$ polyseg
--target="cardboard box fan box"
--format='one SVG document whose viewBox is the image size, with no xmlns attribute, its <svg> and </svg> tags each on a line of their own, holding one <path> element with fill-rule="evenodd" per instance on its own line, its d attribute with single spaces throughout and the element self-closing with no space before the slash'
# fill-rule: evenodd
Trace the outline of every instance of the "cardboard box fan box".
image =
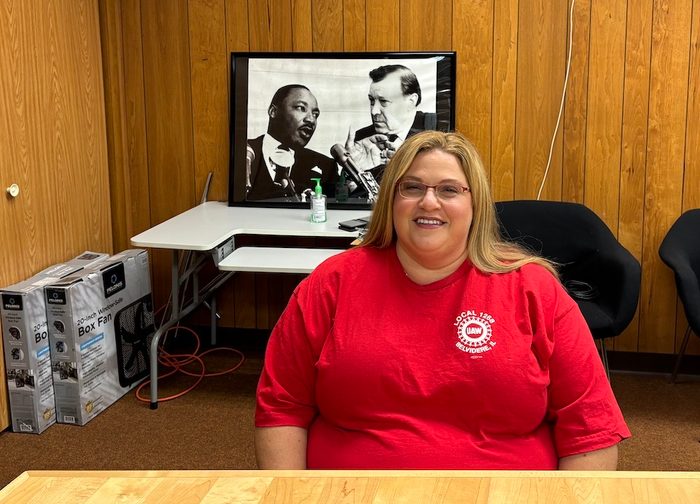
<svg viewBox="0 0 700 504">
<path fill-rule="evenodd" d="M 56 396 L 57 422 L 84 425 L 138 384 L 149 373 L 149 350 L 155 328 L 152 304 L 148 256 L 146 250 L 130 249 L 113 256 L 94 268 L 84 270 L 45 287 L 55 396 Z"/>
<path fill-rule="evenodd" d="M 108 257 L 108 254 L 87 251 L 66 262 L 53 265 L 25 280 L 1 289 L 0 296 L 2 303 L 0 309 L 11 420 L 13 432 L 41 433 L 55 422 L 56 416 L 50 357 L 44 286 L 59 280 Z"/>
</svg>

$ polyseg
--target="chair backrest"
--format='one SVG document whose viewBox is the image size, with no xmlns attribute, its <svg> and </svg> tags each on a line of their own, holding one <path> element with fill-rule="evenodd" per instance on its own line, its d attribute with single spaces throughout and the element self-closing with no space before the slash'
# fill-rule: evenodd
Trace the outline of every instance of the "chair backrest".
<svg viewBox="0 0 700 504">
<path fill-rule="evenodd" d="M 700 209 L 693 209 L 682 214 L 671 227 L 660 245 L 659 254 L 662 260 L 673 270 L 678 293 L 690 325 L 694 332 L 700 336 Z"/>
<path fill-rule="evenodd" d="M 604 222 L 591 210 L 582 204 L 566 202 L 523 200 L 496 202 L 496 208 L 502 234 L 507 239 L 525 246 L 540 255 L 558 263 L 562 282 L 580 306 L 595 338 L 603 338 L 619 335 L 633 318 L 637 307 L 641 280 L 641 268 L 638 261 L 621 245 Z"/>
<path fill-rule="evenodd" d="M 502 233 L 506 239 L 522 244 L 533 251 L 559 264 L 563 276 L 571 268 L 582 268 L 588 258 L 593 257 L 603 247 L 619 246 L 617 240 L 604 222 L 591 210 L 582 204 L 567 202 L 527 200 L 497 202 L 496 207 Z"/>
</svg>

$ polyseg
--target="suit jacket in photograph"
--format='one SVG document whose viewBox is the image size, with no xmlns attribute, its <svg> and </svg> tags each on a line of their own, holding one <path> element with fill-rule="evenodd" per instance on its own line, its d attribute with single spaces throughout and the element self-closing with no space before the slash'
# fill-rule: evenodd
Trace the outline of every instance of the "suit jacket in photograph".
<svg viewBox="0 0 700 504">
<path fill-rule="evenodd" d="M 407 137 L 409 137 L 419 132 L 427 130 L 434 130 L 437 126 L 437 113 L 426 113 L 418 111 L 415 117 L 411 127 L 408 132 Z M 355 141 L 359 141 L 376 134 L 374 127 L 371 123 L 370 125 L 357 130 L 355 136 Z"/>
</svg>

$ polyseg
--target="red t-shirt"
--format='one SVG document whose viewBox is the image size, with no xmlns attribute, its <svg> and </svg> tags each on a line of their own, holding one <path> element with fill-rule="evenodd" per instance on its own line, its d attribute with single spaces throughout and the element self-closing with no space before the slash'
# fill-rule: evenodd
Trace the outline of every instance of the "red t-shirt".
<svg viewBox="0 0 700 504">
<path fill-rule="evenodd" d="M 406 277 L 393 249 L 355 248 L 325 261 L 298 286 L 269 340 L 257 396 L 256 427 L 297 426 L 308 429 L 307 460 L 308 468 L 405 469 L 557 469 L 558 458 L 612 446 L 630 435 L 609 384 L 589 330 L 577 306 L 551 274 L 538 265 L 529 265 L 508 274 L 483 274 L 467 260 L 455 273 L 435 283 L 420 286 Z"/>
</svg>

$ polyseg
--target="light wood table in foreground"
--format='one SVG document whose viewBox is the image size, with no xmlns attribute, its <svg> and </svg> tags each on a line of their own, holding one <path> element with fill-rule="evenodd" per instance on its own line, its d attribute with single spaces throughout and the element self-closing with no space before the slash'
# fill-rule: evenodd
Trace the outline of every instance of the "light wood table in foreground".
<svg viewBox="0 0 700 504">
<path fill-rule="evenodd" d="M 0 503 L 174 503 L 408 503 L 505 503 L 509 504 L 624 503 L 700 503 L 700 473 L 662 472 L 556 472 L 512 471 L 140 471 L 27 471 L 0 491 Z"/>
</svg>

